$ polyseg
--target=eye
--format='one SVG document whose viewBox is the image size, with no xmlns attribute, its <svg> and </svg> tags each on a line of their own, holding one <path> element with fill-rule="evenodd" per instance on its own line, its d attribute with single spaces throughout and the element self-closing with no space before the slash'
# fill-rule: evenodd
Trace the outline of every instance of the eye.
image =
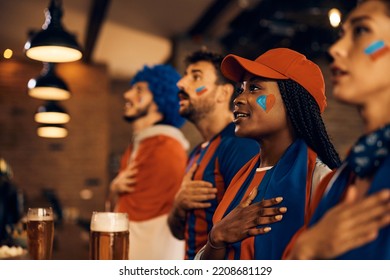
<svg viewBox="0 0 390 280">
<path fill-rule="evenodd" d="M 137 86 L 135 89 L 135 93 L 138 97 L 139 96 L 146 94 L 144 93 L 148 91 L 148 87 L 146 86 L 147 87 L 143 86 Z"/>
<path fill-rule="evenodd" d="M 354 26 L 352 31 L 353 33 L 353 37 L 356 38 L 357 38 L 365 34 L 370 32 L 370 30 L 367 26 L 363 25 L 358 25 Z"/>
<path fill-rule="evenodd" d="M 261 89 L 258 85 L 254 84 L 250 84 L 249 87 L 249 92 L 255 92 Z"/>
<path fill-rule="evenodd" d="M 193 74 L 193 80 L 196 81 L 200 81 L 202 79 L 201 75 L 197 74 Z"/>
</svg>

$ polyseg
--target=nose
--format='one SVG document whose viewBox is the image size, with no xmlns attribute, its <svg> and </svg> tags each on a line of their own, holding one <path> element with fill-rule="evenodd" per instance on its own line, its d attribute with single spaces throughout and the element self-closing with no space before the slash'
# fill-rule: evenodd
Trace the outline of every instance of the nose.
<svg viewBox="0 0 390 280">
<path fill-rule="evenodd" d="M 233 104 L 236 106 L 241 105 L 246 103 L 246 100 L 243 93 L 238 94 L 235 98 L 234 97 Z"/>
<path fill-rule="evenodd" d="M 247 83 L 248 82 L 244 81 L 240 84 L 237 84 L 235 87 L 235 97 L 233 101 L 233 103 L 234 105 L 243 104 L 246 102 L 245 94 L 247 90 Z"/>
<path fill-rule="evenodd" d="M 184 89 L 185 85 L 185 76 L 184 76 L 176 83 L 178 84 L 176 84 L 179 89 Z"/>
<path fill-rule="evenodd" d="M 132 91 L 132 89 L 129 89 L 123 93 L 123 96 L 126 100 L 126 98 L 130 98 Z"/>
<path fill-rule="evenodd" d="M 341 38 L 334 43 L 330 47 L 328 51 L 329 54 L 332 62 L 336 57 L 345 57 L 346 55 L 346 44 L 345 39 Z"/>
</svg>

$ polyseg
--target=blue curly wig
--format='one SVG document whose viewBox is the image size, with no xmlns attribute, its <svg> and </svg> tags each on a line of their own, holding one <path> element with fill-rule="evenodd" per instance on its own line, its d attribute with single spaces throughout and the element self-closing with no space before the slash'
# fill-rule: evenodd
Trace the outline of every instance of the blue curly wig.
<svg viewBox="0 0 390 280">
<path fill-rule="evenodd" d="M 179 103 L 178 92 L 179 90 L 176 84 L 179 80 L 181 78 L 178 72 L 170 65 L 157 65 L 150 67 L 146 66 L 135 75 L 129 84 L 133 85 L 138 82 L 147 82 L 149 89 L 153 94 L 153 98 L 164 118 L 161 123 L 174 126 L 178 128 L 184 125 L 185 119 L 180 116 L 179 111 Z"/>
</svg>

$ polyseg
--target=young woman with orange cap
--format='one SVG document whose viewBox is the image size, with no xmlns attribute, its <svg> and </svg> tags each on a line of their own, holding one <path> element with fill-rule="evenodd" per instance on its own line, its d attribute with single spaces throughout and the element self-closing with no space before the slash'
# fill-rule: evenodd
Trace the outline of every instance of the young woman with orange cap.
<svg viewBox="0 0 390 280">
<path fill-rule="evenodd" d="M 361 2 L 349 15 L 343 25 L 340 39 L 332 45 L 329 51 L 334 60 L 331 66 L 333 77 L 333 94 L 338 100 L 358 107 L 365 129 L 363 136 L 359 138 L 342 165 L 328 183 L 322 182 L 318 190 L 319 203 L 307 229 L 302 229 L 291 242 L 285 254 L 285 258 L 302 259 L 390 259 L 390 186 L 389 182 L 390 164 L 390 80 L 388 74 L 390 70 L 390 0 L 367 0 Z"/>
<path fill-rule="evenodd" d="M 214 225 L 210 233 L 208 242 L 198 257 L 204 259 L 280 259 L 286 246 L 293 235 L 309 218 L 311 195 L 320 180 L 333 169 L 338 167 L 340 162 L 338 155 L 327 134 L 321 115 L 326 105 L 323 76 L 318 66 L 298 52 L 283 47 L 266 52 L 253 61 L 234 55 L 228 55 L 222 62 L 221 68 L 224 76 L 241 84 L 241 91 L 235 100 L 234 118 L 236 135 L 256 139 L 260 144 L 260 153 L 245 165 L 236 175 L 229 186 L 213 217 Z M 253 209 L 259 204 L 263 206 L 260 211 Z"/>
</svg>

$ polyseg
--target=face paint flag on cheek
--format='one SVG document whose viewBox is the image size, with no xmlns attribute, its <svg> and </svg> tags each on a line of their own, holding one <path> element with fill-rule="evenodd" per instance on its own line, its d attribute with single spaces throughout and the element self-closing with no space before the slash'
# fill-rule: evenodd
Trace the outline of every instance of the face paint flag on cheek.
<svg viewBox="0 0 390 280">
<path fill-rule="evenodd" d="M 207 88 L 205 86 L 201 86 L 201 87 L 196 88 L 196 90 L 195 90 L 197 94 L 197 95 L 201 95 L 207 91 Z"/>
<path fill-rule="evenodd" d="M 273 107 L 275 102 L 275 96 L 272 94 L 268 95 L 263 95 L 258 97 L 256 101 L 264 110 L 267 114 Z"/>
<path fill-rule="evenodd" d="M 372 60 L 375 60 L 383 55 L 389 51 L 389 46 L 388 46 L 383 42 L 385 41 L 379 40 L 381 41 L 376 41 L 371 44 L 364 50 L 365 54 L 369 55 Z"/>
</svg>

